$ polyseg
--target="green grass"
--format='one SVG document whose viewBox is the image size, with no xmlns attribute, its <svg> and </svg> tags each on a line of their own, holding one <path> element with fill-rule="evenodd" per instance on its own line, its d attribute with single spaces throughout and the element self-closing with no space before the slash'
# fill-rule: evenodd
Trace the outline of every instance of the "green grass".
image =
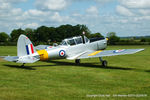
<svg viewBox="0 0 150 100">
<path fill-rule="evenodd" d="M 107 68 L 102 68 L 98 58 L 90 59 L 84 59 L 80 65 L 74 64 L 74 61 L 62 60 L 55 60 L 48 62 L 39 62 L 32 64 L 28 64 L 23 68 L 19 66 L 22 64 L 17 64 L 12 62 L 8 62 L 0 59 L 0 100 L 82 100 L 100 100 L 98 99 L 104 100 L 108 99 L 109 100 L 123 99 L 124 100 L 149 100 L 150 98 L 150 46 L 109 46 L 108 49 L 133 48 L 145 48 L 145 51 L 140 52 L 132 55 L 128 55 L 108 57 L 104 57 L 109 63 Z M 7 47 L 2 46 L 0 49 L 0 56 L 12 55 L 16 55 L 16 47 L 6 46 Z M 131 94 L 147 94 L 147 97 L 113 97 L 113 94 L 120 94 L 124 95 Z M 111 97 L 89 97 L 86 95 L 106 95 L 107 93 Z"/>
</svg>

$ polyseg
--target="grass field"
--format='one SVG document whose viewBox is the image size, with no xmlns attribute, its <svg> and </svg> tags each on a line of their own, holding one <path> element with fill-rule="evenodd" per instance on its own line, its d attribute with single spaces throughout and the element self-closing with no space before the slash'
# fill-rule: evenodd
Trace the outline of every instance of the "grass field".
<svg viewBox="0 0 150 100">
<path fill-rule="evenodd" d="M 102 58 L 108 61 L 108 67 L 105 68 L 101 66 L 98 58 L 90 59 L 85 59 L 80 62 L 83 62 L 79 65 L 74 64 L 74 61 L 62 60 L 55 60 L 48 62 L 39 62 L 32 64 L 26 64 L 26 67 L 20 67 L 20 64 L 5 61 L 0 58 L 0 100 L 82 100 L 123 100 L 150 100 L 150 46 L 109 46 L 108 49 L 133 48 L 145 48 L 145 51 L 140 52 L 132 55 L 128 55 L 108 57 Z M 0 46 L 0 56 L 12 55 L 16 55 L 16 47 L 6 46 L 7 47 Z"/>
</svg>

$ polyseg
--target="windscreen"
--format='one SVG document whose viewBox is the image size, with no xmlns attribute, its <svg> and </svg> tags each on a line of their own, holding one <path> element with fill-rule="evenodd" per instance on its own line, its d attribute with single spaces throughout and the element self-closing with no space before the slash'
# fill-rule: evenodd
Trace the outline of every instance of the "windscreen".
<svg viewBox="0 0 150 100">
<path fill-rule="evenodd" d="M 70 45 L 76 45 L 75 41 L 73 40 L 75 39 L 70 39 L 72 40 L 68 40 L 67 43 Z"/>
<path fill-rule="evenodd" d="M 77 44 L 79 44 L 83 43 L 82 40 L 82 38 L 76 38 L 75 40 Z"/>
</svg>

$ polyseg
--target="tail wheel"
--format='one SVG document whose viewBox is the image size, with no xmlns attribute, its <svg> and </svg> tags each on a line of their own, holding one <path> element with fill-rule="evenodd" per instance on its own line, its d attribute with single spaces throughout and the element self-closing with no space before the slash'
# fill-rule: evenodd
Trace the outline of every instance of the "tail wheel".
<svg viewBox="0 0 150 100">
<path fill-rule="evenodd" d="M 80 64 L 80 59 L 76 59 L 75 62 L 76 64 Z"/>
<path fill-rule="evenodd" d="M 24 63 L 25 64 L 24 62 L 21 66 L 22 67 L 24 67 Z"/>
<path fill-rule="evenodd" d="M 105 59 L 103 62 L 102 60 L 102 65 L 103 67 L 107 67 L 107 61 Z"/>
</svg>

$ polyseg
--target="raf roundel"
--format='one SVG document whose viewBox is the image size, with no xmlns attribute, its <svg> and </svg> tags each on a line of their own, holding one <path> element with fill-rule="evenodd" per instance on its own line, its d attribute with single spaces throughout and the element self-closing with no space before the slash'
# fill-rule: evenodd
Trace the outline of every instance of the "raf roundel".
<svg viewBox="0 0 150 100">
<path fill-rule="evenodd" d="M 119 50 L 114 50 L 113 52 L 115 53 L 119 53 L 125 51 L 125 49 L 121 49 Z"/>
<path fill-rule="evenodd" d="M 65 55 L 65 51 L 64 50 L 60 50 L 59 55 L 60 57 L 64 57 Z"/>
</svg>

